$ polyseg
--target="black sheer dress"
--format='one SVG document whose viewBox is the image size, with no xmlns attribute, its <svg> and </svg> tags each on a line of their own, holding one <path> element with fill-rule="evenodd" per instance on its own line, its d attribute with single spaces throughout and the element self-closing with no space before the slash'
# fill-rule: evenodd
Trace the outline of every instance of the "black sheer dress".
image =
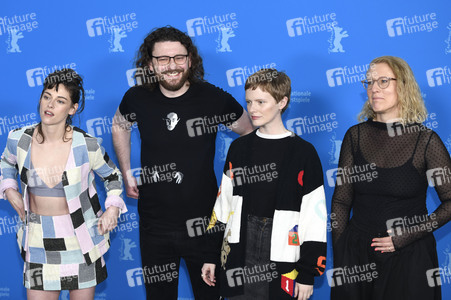
<svg viewBox="0 0 451 300">
<path fill-rule="evenodd" d="M 336 185 L 332 201 L 332 211 L 331 215 L 334 257 L 334 275 L 330 299 L 441 299 L 441 289 L 431 273 L 438 266 L 436 243 L 432 231 L 447 223 L 451 218 L 451 161 L 449 153 L 437 134 L 419 124 L 411 124 L 404 127 L 400 123 L 388 124 L 370 120 L 349 128 L 344 138 L 341 150 Z M 396 251 L 383 253 L 374 250 L 371 244 L 373 238 L 387 236 L 389 229 Z M 428 183 L 434 186 L 441 202 L 440 206 L 430 215 L 426 207 L 426 194 Z M 353 213 L 350 220 L 351 208 Z"/>
</svg>

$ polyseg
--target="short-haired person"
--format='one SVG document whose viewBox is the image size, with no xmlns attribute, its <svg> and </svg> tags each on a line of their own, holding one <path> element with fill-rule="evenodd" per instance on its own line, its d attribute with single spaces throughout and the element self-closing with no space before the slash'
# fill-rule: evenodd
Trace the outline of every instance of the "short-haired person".
<svg viewBox="0 0 451 300">
<path fill-rule="evenodd" d="M 197 230 L 203 226 L 196 223 L 200 220 L 207 219 L 211 212 L 217 191 L 217 185 L 213 167 L 216 135 L 219 124 L 224 124 L 240 135 L 250 133 L 252 129 L 248 115 L 237 101 L 228 93 L 204 81 L 204 72 L 202 60 L 190 37 L 176 28 L 168 26 L 153 30 L 145 39 L 139 50 L 136 66 L 141 71 L 137 80 L 140 84 L 129 89 L 125 94 L 116 113 L 113 124 L 113 141 L 122 172 L 127 175 L 124 179 L 128 197 L 138 198 L 138 211 L 140 218 L 140 246 L 144 280 L 148 299 L 177 299 L 178 291 L 178 276 L 171 281 L 154 280 L 156 270 L 172 264 L 178 272 L 181 258 L 185 260 L 190 277 L 195 299 L 215 299 L 219 298 L 217 289 L 205 285 L 200 278 L 202 263 L 203 236 Z M 133 122 L 137 122 L 141 140 L 141 184 L 138 189 L 136 181 L 131 175 L 130 158 L 130 132 L 128 128 Z"/>
<path fill-rule="evenodd" d="M 107 273 L 103 256 L 110 246 L 109 233 L 116 226 L 119 213 L 128 211 L 122 199 L 122 175 L 100 145 L 98 140 L 78 128 L 71 125 L 73 116 L 84 109 L 84 92 L 82 79 L 73 69 L 64 69 L 52 73 L 45 79 L 38 107 L 41 121 L 37 124 L 13 130 L 9 134 L 0 164 L 2 177 L 0 187 L 0 191 L 18 213 L 22 222 L 18 231 L 17 237 L 24 263 L 24 285 L 27 289 L 27 298 L 57 300 L 61 290 L 70 290 L 70 298 L 79 300 L 94 299 L 95 286 L 106 279 Z M 97 193 L 94 178 L 94 172 L 103 179 L 107 197 L 105 201 L 106 212 L 102 212 Z M 20 175 L 21 194 L 18 190 L 17 176 Z"/>
<path fill-rule="evenodd" d="M 451 217 L 451 161 L 449 153 L 437 134 L 423 125 L 427 114 L 420 90 L 409 65 L 400 57 L 382 56 L 373 60 L 367 73 L 367 80 L 363 81 L 368 97 L 359 116 L 360 123 L 351 127 L 345 134 L 340 152 L 339 167 L 342 171 L 341 183 L 336 185 L 332 201 L 332 226 L 334 261 L 334 268 L 346 268 L 355 272 L 344 276 L 373 276 L 367 280 L 350 283 L 345 279 L 343 284 L 332 287 L 331 299 L 441 299 L 440 285 L 428 285 L 428 274 L 438 267 L 435 237 L 431 232 L 447 223 Z M 430 215 L 426 206 L 426 196 L 429 179 L 433 184 L 442 204 Z M 445 175 L 446 180 L 434 182 L 434 172 Z M 351 176 L 361 179 L 351 181 Z M 350 220 L 351 208 L 354 214 Z"/>
<path fill-rule="evenodd" d="M 245 94 L 248 112 L 253 123 L 258 129 L 248 135 L 236 139 L 230 146 L 224 168 L 222 182 L 207 231 L 208 244 L 202 274 L 204 281 L 213 287 L 219 281 L 222 296 L 232 299 L 293 299 L 308 299 L 313 293 L 314 276 L 320 275 L 325 271 L 326 249 L 326 210 L 322 168 L 320 160 L 314 147 L 309 143 L 285 128 L 281 116 L 288 106 L 291 92 L 291 80 L 285 73 L 272 69 L 263 69 L 248 77 L 245 86 Z M 219 256 L 222 260 L 216 267 L 215 263 Z M 214 274 L 219 270 L 219 280 Z"/>
</svg>

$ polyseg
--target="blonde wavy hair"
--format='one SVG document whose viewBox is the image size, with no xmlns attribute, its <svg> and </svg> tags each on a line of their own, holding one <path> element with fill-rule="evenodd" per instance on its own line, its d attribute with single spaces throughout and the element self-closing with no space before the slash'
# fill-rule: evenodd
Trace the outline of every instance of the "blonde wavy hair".
<svg viewBox="0 0 451 300">
<path fill-rule="evenodd" d="M 423 123 L 427 116 L 427 111 L 417 82 L 409 65 L 402 58 L 391 56 L 382 56 L 372 60 L 370 64 L 370 70 L 368 70 L 367 75 L 368 76 L 373 65 L 383 63 L 387 64 L 391 69 L 395 75 L 397 86 L 397 94 L 399 103 L 401 123 L 405 124 L 414 123 Z M 358 116 L 358 119 L 361 123 L 367 119 L 375 119 L 375 114 L 371 107 L 369 99 L 365 102 L 361 111 Z"/>
</svg>

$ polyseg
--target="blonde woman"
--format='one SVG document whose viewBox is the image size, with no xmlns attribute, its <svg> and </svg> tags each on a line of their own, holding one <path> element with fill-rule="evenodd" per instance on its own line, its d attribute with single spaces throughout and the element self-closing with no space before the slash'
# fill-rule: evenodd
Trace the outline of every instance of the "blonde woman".
<svg viewBox="0 0 451 300">
<path fill-rule="evenodd" d="M 1 177 L 0 191 L 17 212 L 23 222 L 17 236 L 24 263 L 23 283 L 27 290 L 27 299 L 57 300 L 61 290 L 70 290 L 70 299 L 94 299 L 95 286 L 106 279 L 107 273 L 103 255 L 110 246 L 109 233 L 117 224 L 118 213 L 128 211 L 121 197 L 122 189 L 122 175 L 95 138 L 87 134 L 80 129 L 71 125 L 72 117 L 83 110 L 84 100 L 83 81 L 77 73 L 69 68 L 50 74 L 45 80 L 38 107 L 41 120 L 39 124 L 11 131 L 1 161 Z M 105 213 L 101 209 L 95 186 L 94 172 L 102 178 L 106 190 Z M 19 175 L 22 194 L 18 190 L 17 176 Z"/>
<path fill-rule="evenodd" d="M 431 284 L 428 277 L 438 265 L 435 240 L 432 231 L 446 224 L 451 219 L 451 181 L 445 181 L 434 181 L 432 173 L 451 169 L 451 162 L 449 153 L 437 134 L 423 125 L 427 112 L 418 85 L 408 64 L 399 57 L 384 56 L 372 60 L 364 85 L 368 98 L 359 117 L 360 123 L 350 128 L 343 139 L 339 163 L 339 174 L 332 201 L 332 227 L 334 258 L 334 272 L 340 269 L 340 274 L 332 274 L 332 278 L 342 276 L 341 282 L 332 287 L 331 299 L 441 299 L 440 286 Z M 426 206 L 426 193 L 429 181 L 433 185 L 442 203 L 432 214 L 428 213 Z M 352 277 L 366 280 L 346 280 Z M 354 214 L 350 220 L 351 208 Z"/>
</svg>

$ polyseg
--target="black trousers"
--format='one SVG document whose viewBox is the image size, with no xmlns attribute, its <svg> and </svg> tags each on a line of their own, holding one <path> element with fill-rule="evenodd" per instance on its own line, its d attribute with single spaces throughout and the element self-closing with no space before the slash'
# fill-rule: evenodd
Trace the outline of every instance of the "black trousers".
<svg viewBox="0 0 451 300">
<path fill-rule="evenodd" d="M 178 285 L 180 258 L 184 258 L 188 270 L 195 299 L 198 300 L 219 300 L 219 292 L 218 281 L 215 287 L 208 286 L 201 278 L 201 269 L 203 265 L 202 249 L 205 247 L 204 236 L 190 237 L 187 230 L 161 231 L 152 229 L 152 226 L 144 224 L 140 221 L 140 244 L 143 274 L 146 289 L 147 299 L 160 300 L 177 300 L 178 296 Z"/>
</svg>

